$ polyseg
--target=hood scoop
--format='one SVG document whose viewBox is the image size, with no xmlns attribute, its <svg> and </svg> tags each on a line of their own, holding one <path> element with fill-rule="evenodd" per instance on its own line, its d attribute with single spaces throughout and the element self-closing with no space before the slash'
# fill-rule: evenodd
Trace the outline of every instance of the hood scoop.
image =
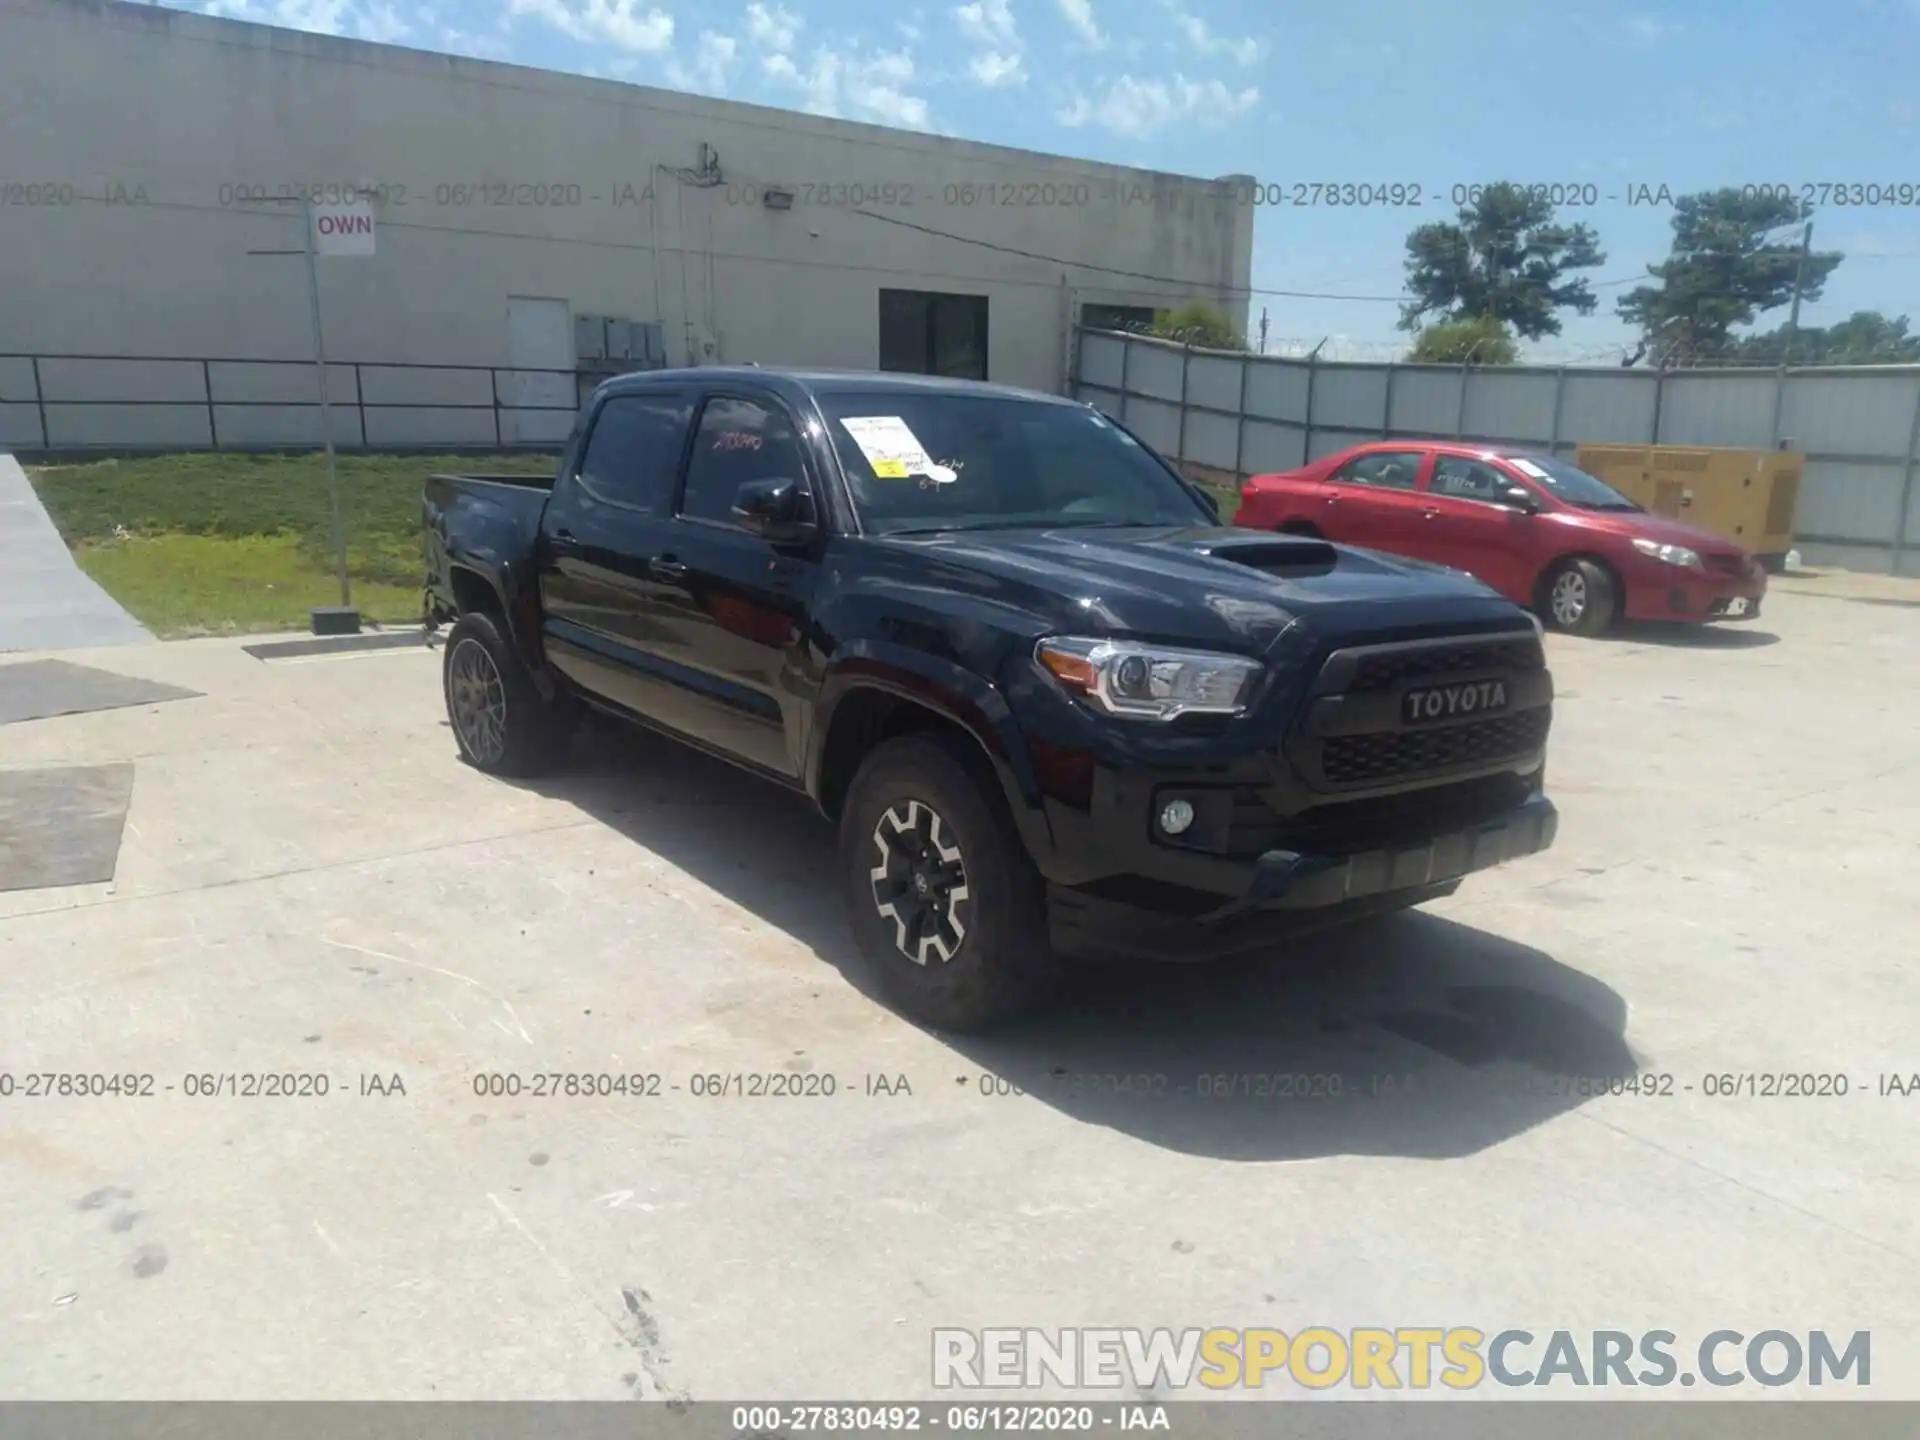
<svg viewBox="0 0 1920 1440">
<path fill-rule="evenodd" d="M 1291 578 L 1329 573 L 1337 566 L 1338 556 L 1333 545 L 1314 537 L 1278 535 L 1251 535 L 1243 538 L 1235 536 L 1204 542 L 1195 546 L 1195 552 L 1211 558 L 1244 565 L 1262 572 Z"/>
</svg>

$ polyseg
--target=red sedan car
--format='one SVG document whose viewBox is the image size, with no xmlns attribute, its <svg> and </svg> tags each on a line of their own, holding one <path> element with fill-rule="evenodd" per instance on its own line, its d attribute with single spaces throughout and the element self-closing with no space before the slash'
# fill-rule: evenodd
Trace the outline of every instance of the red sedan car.
<svg viewBox="0 0 1920 1440">
<path fill-rule="evenodd" d="M 1560 459 L 1523 450 L 1440 442 L 1388 441 L 1359 445 L 1286 474 L 1258 475 L 1247 480 L 1234 522 L 1237 526 L 1318 535 L 1329 540 L 1398 554 L 1466 571 L 1519 604 L 1535 609 L 1550 626 L 1577 634 L 1598 635 L 1616 619 L 1701 621 L 1755 618 L 1766 589 L 1766 572 L 1748 552 L 1711 532 L 1652 514 L 1596 478 Z"/>
</svg>

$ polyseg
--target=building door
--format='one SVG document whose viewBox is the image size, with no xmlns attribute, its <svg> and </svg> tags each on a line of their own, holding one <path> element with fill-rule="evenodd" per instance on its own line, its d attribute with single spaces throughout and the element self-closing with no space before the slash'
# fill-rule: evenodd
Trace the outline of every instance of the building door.
<svg viewBox="0 0 1920 1440">
<path fill-rule="evenodd" d="M 565 299 L 510 297 L 508 301 L 508 352 L 510 369 L 497 375 L 502 440 L 510 444 L 562 444 L 566 440 L 575 420 L 579 399 L 574 372 L 576 364 L 570 304 Z"/>
<path fill-rule="evenodd" d="M 988 297 L 902 290 L 882 289 L 879 293 L 879 366 L 880 370 L 982 380 L 988 379 Z"/>
</svg>

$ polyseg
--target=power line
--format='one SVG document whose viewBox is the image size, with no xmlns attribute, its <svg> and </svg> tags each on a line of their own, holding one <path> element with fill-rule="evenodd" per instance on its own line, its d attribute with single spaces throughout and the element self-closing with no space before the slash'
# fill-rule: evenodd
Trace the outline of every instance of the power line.
<svg viewBox="0 0 1920 1440">
<path fill-rule="evenodd" d="M 1169 285 L 1193 288 L 1198 283 L 1189 278 L 1168 276 L 1109 267 L 1004 245 L 904 220 L 894 216 L 852 207 L 851 213 L 934 236 L 976 246 L 988 250 L 1066 267 Z M 1403 304 L 1411 297 L 1404 295 L 1364 295 L 1278 289 L 1265 287 L 1211 286 L 1229 295 Z M 1643 274 L 1589 283 L 1595 288 L 1638 283 L 1650 278 Z"/>
</svg>

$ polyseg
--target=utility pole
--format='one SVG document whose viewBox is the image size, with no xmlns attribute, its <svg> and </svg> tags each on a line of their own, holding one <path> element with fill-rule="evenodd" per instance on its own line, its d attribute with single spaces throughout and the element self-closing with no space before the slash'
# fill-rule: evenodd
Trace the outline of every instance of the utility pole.
<svg viewBox="0 0 1920 1440">
<path fill-rule="evenodd" d="M 348 562 L 329 397 L 315 239 L 315 219 L 310 194 L 303 203 L 305 256 L 325 458 L 330 499 L 332 528 L 340 588 L 340 610 L 333 622 L 353 631 L 358 630 L 358 617 L 352 611 L 348 570 Z"/>
<path fill-rule="evenodd" d="M 1796 265 L 1795 280 L 1790 311 L 1783 344 L 1782 368 L 1790 362 L 1792 347 L 1796 338 L 1806 269 L 1809 261 L 1813 223 L 1809 219 L 1804 228 L 1801 248 Z"/>
<path fill-rule="evenodd" d="M 1781 430 L 1784 406 L 1784 395 L 1788 369 L 1797 332 L 1806 272 L 1809 262 L 1813 222 L 1808 220 L 1803 229 L 1801 246 L 1796 262 L 1795 278 L 1790 311 L 1782 344 L 1782 352 L 1776 375 L 1770 430 L 1770 444 L 1772 448 L 1782 448 Z"/>
<path fill-rule="evenodd" d="M 1259 328 L 1259 353 L 1263 356 L 1266 352 L 1268 329 L 1268 314 L 1267 307 L 1263 306 Z"/>
</svg>

